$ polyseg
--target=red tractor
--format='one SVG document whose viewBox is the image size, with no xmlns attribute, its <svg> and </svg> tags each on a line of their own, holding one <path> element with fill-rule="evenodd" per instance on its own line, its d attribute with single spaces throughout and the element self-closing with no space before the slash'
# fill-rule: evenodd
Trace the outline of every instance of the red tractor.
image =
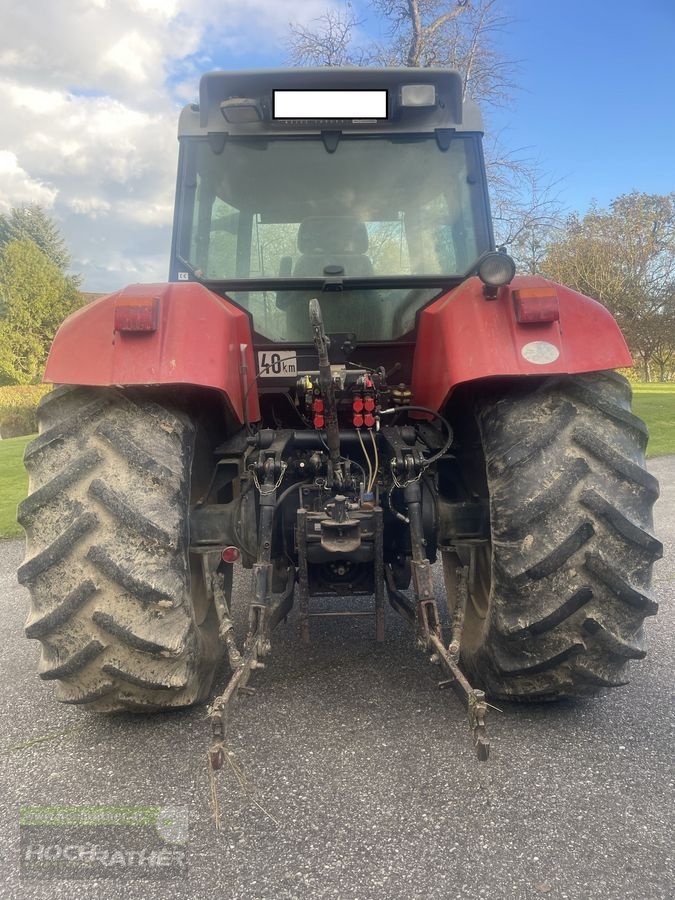
<svg viewBox="0 0 675 900">
<path fill-rule="evenodd" d="M 627 661 L 644 657 L 643 620 L 658 609 L 649 592 L 651 567 L 662 548 L 650 531 L 658 484 L 643 466 L 648 430 L 630 410 L 631 388 L 613 369 L 632 365 L 624 339 L 607 309 L 588 297 L 540 277 L 516 276 L 514 262 L 494 245 L 477 108 L 462 98 L 461 75 L 441 69 L 322 69 L 210 73 L 201 79 L 199 104 L 184 108 L 179 125 L 180 156 L 169 284 L 133 285 L 80 309 L 62 325 L 52 346 L 45 377 L 58 386 L 40 405 L 40 434 L 26 449 L 31 492 L 18 511 L 27 535 L 27 557 L 18 574 L 33 603 L 25 633 L 43 643 L 39 676 L 58 682 L 57 699 L 97 711 L 163 709 L 204 702 L 224 654 L 234 672 L 226 691 L 211 705 L 212 765 L 220 765 L 228 704 L 270 651 L 273 628 L 295 607 L 301 640 L 310 641 L 312 619 L 346 610 L 318 608 L 315 597 L 360 597 L 357 615 L 373 617 L 375 640 L 384 640 L 386 596 L 466 702 L 478 755 L 486 758 L 485 699 L 534 701 L 585 696 L 625 682 Z M 230 616 L 234 561 L 253 571 L 248 638 L 238 647 Z M 437 596 L 431 567 L 442 562 L 446 596 Z"/>
</svg>

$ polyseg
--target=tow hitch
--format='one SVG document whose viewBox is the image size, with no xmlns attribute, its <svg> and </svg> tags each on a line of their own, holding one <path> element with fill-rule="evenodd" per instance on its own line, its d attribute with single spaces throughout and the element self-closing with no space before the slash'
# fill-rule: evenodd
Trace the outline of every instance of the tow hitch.
<svg viewBox="0 0 675 900">
<path fill-rule="evenodd" d="M 382 563 L 382 553 L 375 553 L 375 586 L 386 584 L 391 606 L 416 629 L 418 646 L 431 653 L 431 662 L 440 665 L 447 677 L 439 683 L 439 688 L 452 687 L 465 706 L 477 756 L 480 761 L 488 760 L 490 747 L 485 720 L 489 705 L 482 690 L 473 688 L 459 667 L 459 657 L 465 609 L 468 599 L 468 566 L 457 568 L 457 602 L 453 611 L 451 643 L 445 645 L 435 597 L 431 563 L 425 558 L 422 540 L 419 479 L 405 485 L 405 497 L 408 505 L 413 551 L 412 569 L 415 603 L 396 588 L 392 571 Z M 277 598 L 271 595 L 271 580 L 267 576 L 268 535 L 264 512 L 261 518 L 258 562 L 254 568 L 256 598 L 251 606 L 248 635 L 241 654 L 234 645 L 229 631 L 227 645 L 233 674 L 223 694 L 214 701 L 210 709 L 211 741 L 208 756 L 210 774 L 222 767 L 226 750 L 227 727 L 238 692 L 254 693 L 256 689 L 247 686 L 251 673 L 266 666 L 261 660 L 269 653 L 271 632 L 292 608 L 295 586 L 294 572 L 290 574 L 286 591 Z M 276 491 L 273 468 L 268 466 L 268 494 L 262 493 L 271 511 Z M 301 606 L 301 621 L 304 638 L 309 638 L 306 588 Z M 301 564 L 306 555 L 307 529 L 297 528 Z M 381 640 L 383 633 L 383 620 L 376 614 L 376 637 Z M 376 602 L 376 612 L 382 607 Z"/>
<path fill-rule="evenodd" d="M 431 653 L 430 661 L 441 666 L 447 678 L 439 682 L 439 689 L 451 687 L 465 706 L 478 760 L 488 761 L 490 746 L 485 722 L 488 706 L 483 691 L 472 687 L 458 665 L 463 613 L 468 597 L 468 566 L 457 568 L 458 599 L 453 618 L 453 639 L 447 648 L 444 642 L 433 587 L 430 563 L 426 559 L 417 567 L 415 582 L 418 599 L 416 609 L 407 597 L 396 588 L 391 570 L 382 567 L 391 606 L 416 629 L 418 646 Z M 273 603 L 266 629 L 261 609 L 252 603 L 251 626 L 241 654 L 228 642 L 228 650 L 233 672 L 224 692 L 214 701 L 209 711 L 211 738 L 208 754 L 208 762 L 217 821 L 217 801 L 213 773 L 222 768 L 227 750 L 227 729 L 238 693 L 254 694 L 256 689 L 247 685 L 253 671 L 266 668 L 261 659 L 270 652 L 269 631 L 287 614 L 293 603 L 295 580 L 291 574 L 286 591 Z"/>
</svg>

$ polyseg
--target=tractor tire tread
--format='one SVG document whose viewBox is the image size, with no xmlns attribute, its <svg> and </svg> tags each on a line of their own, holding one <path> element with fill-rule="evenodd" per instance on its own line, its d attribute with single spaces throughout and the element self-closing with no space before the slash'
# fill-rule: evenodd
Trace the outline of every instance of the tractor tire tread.
<svg viewBox="0 0 675 900">
<path fill-rule="evenodd" d="M 492 532 L 492 587 L 487 612 L 475 641 L 462 651 L 466 672 L 495 699 L 537 702 L 559 698 L 592 696 L 602 688 L 625 684 L 627 663 L 645 657 L 643 620 L 659 609 L 649 590 L 652 565 L 662 554 L 662 546 L 652 531 L 652 506 L 658 495 L 658 482 L 645 468 L 646 425 L 630 411 L 631 387 L 617 372 L 547 378 L 529 393 L 497 397 L 485 395 L 476 410 L 486 463 Z"/>
<path fill-rule="evenodd" d="M 25 634 L 42 642 L 39 677 L 57 682 L 56 699 L 95 711 L 148 710 L 182 707 L 205 700 L 222 653 L 213 607 L 198 625 L 191 598 L 188 525 L 190 482 L 196 427 L 182 411 L 151 401 L 139 391 L 62 386 L 45 396 L 38 409 L 39 435 L 26 449 L 25 460 L 30 475 L 29 496 L 20 506 L 19 517 L 27 536 L 27 555 L 17 577 L 30 591 L 31 605 Z"/>
</svg>

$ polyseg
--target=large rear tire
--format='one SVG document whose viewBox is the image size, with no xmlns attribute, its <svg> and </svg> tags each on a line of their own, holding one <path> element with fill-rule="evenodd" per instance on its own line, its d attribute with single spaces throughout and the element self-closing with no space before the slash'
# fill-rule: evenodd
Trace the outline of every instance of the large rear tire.
<svg viewBox="0 0 675 900">
<path fill-rule="evenodd" d="M 658 495 L 658 483 L 645 469 L 644 454 L 648 435 L 644 423 L 630 412 L 631 390 L 627 381 L 614 372 L 550 379 L 531 392 L 487 399 L 478 405 L 477 418 L 486 464 L 491 524 L 491 542 L 478 549 L 464 636 L 463 663 L 474 679 L 494 697 L 534 701 L 595 694 L 599 688 L 625 684 L 627 661 L 645 657 L 643 620 L 656 613 L 657 605 L 648 592 L 653 562 L 662 555 L 662 545 L 652 534 L 652 506 Z"/>
<path fill-rule="evenodd" d="M 138 392 L 63 386 L 46 396 L 38 409 L 39 435 L 26 449 L 25 463 L 29 473 L 29 496 L 20 504 L 18 518 L 27 534 L 27 557 L 17 576 L 30 590 L 31 606 L 25 634 L 42 642 L 39 677 L 58 682 L 57 699 L 98 711 L 147 710 L 188 706 L 206 699 L 221 654 L 216 613 L 203 588 L 201 566 L 191 572 L 189 548 L 189 512 L 197 430 L 190 418 L 178 409 L 152 402 Z"/>
</svg>

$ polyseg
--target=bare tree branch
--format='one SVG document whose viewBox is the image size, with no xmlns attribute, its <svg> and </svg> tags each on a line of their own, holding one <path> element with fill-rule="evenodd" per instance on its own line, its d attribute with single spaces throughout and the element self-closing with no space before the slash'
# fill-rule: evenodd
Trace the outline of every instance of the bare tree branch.
<svg viewBox="0 0 675 900">
<path fill-rule="evenodd" d="M 422 47 L 422 42 L 423 38 L 421 17 L 418 0 L 407 0 L 408 7 L 412 32 L 412 36 L 407 56 L 407 65 L 411 67 L 415 67 L 419 65 L 419 60 Z"/>
<path fill-rule="evenodd" d="M 290 63 L 295 66 L 331 66 L 360 65 L 368 62 L 359 51 L 353 47 L 353 31 L 363 23 L 354 14 L 351 4 L 347 4 L 344 11 L 330 9 L 307 26 L 290 23 L 290 36 L 287 43 Z"/>
<path fill-rule="evenodd" d="M 432 38 L 436 32 L 452 20 L 457 17 L 468 4 L 467 0 L 457 0 L 457 4 L 454 9 L 441 15 L 428 26 L 424 29 L 426 38 Z"/>
<path fill-rule="evenodd" d="M 340 11 L 331 10 L 307 27 L 291 26 L 291 63 L 297 65 L 367 65 L 454 68 L 462 74 L 464 97 L 473 99 L 486 109 L 508 105 L 516 88 L 517 63 L 501 54 L 497 43 L 500 35 L 513 21 L 503 14 L 504 0 L 370 0 L 370 7 L 386 27 L 382 45 L 372 42 L 364 46 L 357 41 L 360 26 L 349 3 Z M 559 224 L 560 208 L 556 185 L 547 180 L 538 165 L 521 152 L 505 152 L 500 139 L 487 141 L 486 156 L 497 242 L 508 245 L 528 271 L 537 271 L 551 236 Z"/>
</svg>

